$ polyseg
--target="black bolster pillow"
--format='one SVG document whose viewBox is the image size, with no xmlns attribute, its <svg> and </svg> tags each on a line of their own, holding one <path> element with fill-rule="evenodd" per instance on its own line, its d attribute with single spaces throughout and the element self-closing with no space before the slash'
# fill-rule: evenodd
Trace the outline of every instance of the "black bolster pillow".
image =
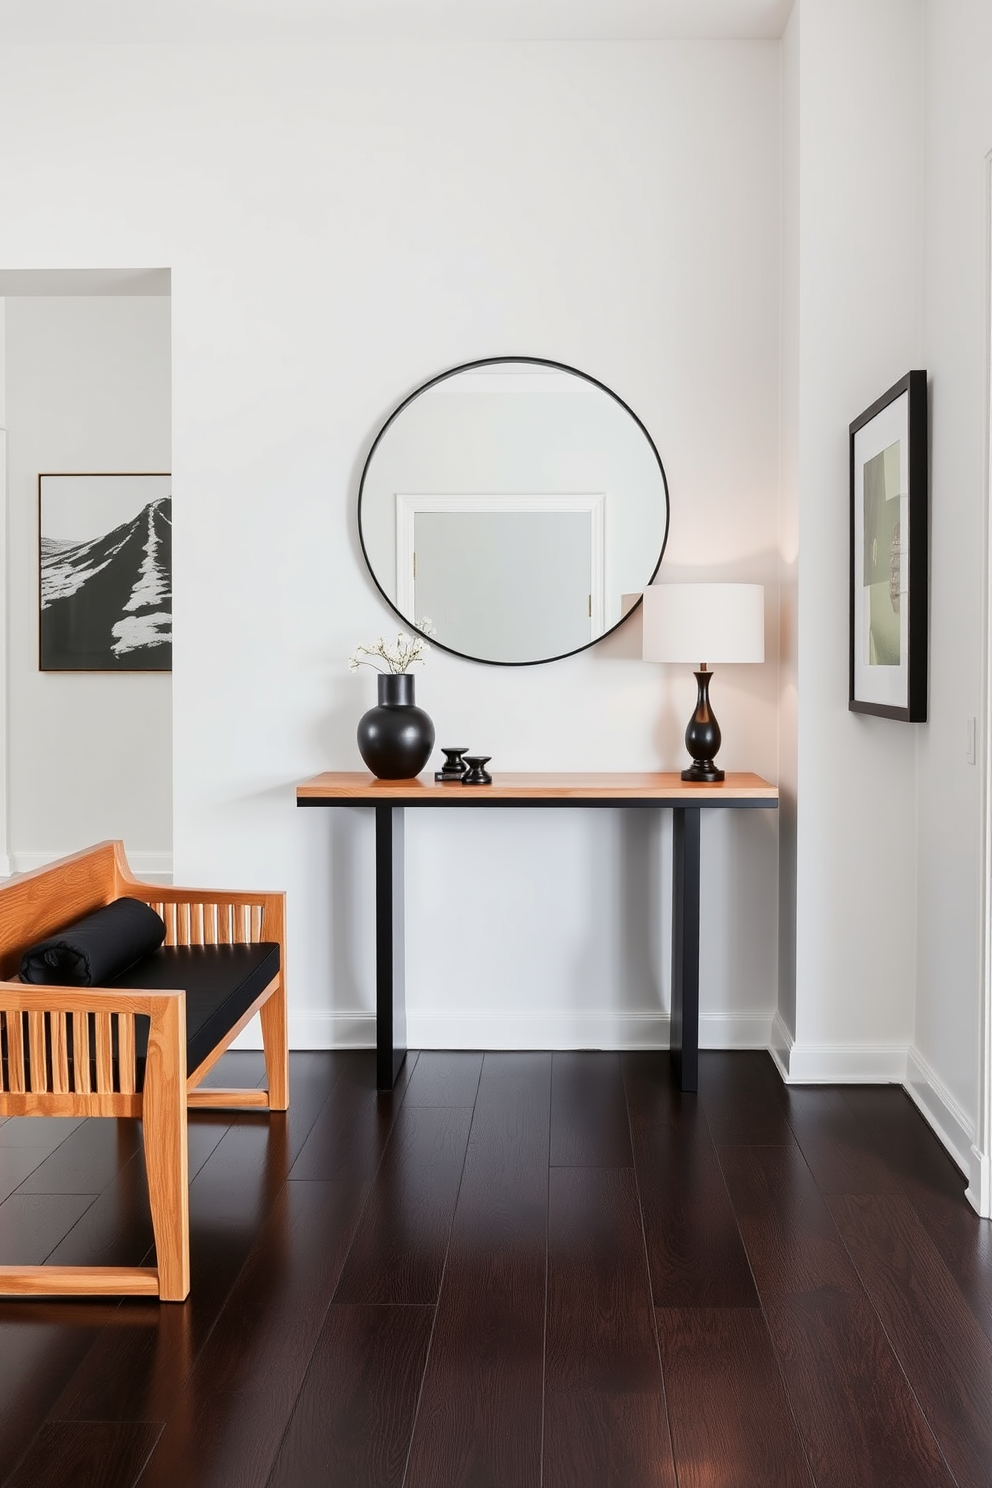
<svg viewBox="0 0 992 1488">
<path fill-rule="evenodd" d="M 20 964 L 21 981 L 33 984 L 73 986 L 105 985 L 160 946 L 165 936 L 165 926 L 161 917 L 145 903 L 132 898 L 119 898 L 26 950 Z"/>
</svg>

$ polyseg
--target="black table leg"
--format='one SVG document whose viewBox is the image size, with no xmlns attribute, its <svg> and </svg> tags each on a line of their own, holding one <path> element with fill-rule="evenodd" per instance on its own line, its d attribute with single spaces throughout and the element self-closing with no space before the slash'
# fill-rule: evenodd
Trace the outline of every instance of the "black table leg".
<svg viewBox="0 0 992 1488">
<path fill-rule="evenodd" d="M 376 937 L 376 1013 L 377 1087 L 382 1090 L 392 1089 L 406 1053 L 405 966 L 404 937 L 404 812 L 402 806 L 375 806 Z"/>
<path fill-rule="evenodd" d="M 673 870 L 671 1056 L 676 1077 L 683 1091 L 696 1091 L 698 1087 L 699 989 L 700 808 L 676 806 L 673 810 Z"/>
</svg>

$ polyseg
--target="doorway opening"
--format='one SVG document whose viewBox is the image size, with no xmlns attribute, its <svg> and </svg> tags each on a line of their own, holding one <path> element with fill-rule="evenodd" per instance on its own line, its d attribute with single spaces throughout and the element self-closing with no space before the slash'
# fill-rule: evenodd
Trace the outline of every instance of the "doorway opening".
<svg viewBox="0 0 992 1488">
<path fill-rule="evenodd" d="M 21 872 L 105 838 L 122 838 L 139 876 L 169 880 L 172 860 L 171 469 L 171 275 L 169 269 L 0 270 L 0 456 L 5 454 L 0 492 L 5 594 L 0 651 L 0 702 L 3 751 L 0 821 L 0 872 Z M 58 646 L 42 645 L 57 620 Z"/>
</svg>

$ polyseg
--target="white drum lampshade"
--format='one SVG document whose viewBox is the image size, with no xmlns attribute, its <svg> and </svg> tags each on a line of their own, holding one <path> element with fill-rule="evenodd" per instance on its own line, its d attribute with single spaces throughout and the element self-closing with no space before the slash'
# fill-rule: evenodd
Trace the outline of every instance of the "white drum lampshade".
<svg viewBox="0 0 992 1488">
<path fill-rule="evenodd" d="M 709 668 L 712 663 L 751 663 L 764 661 L 764 591 L 761 585 L 727 583 L 661 584 L 643 590 L 643 660 L 658 662 L 693 664 L 698 687 L 696 707 L 686 731 L 685 742 L 694 764 L 682 773 L 682 780 L 706 783 L 722 781 L 725 773 L 713 763 L 721 742 L 721 731 L 709 705 Z"/>
</svg>

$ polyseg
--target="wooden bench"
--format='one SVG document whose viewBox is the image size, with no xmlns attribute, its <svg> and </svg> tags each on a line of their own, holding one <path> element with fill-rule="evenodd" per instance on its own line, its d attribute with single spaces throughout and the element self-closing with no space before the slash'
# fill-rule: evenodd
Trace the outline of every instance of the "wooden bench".
<svg viewBox="0 0 992 1488">
<path fill-rule="evenodd" d="M 288 1108 L 288 1084 L 284 894 L 199 891 L 142 882 L 132 876 L 121 842 L 106 842 L 0 884 L 0 1116 L 140 1117 L 157 1264 L 153 1267 L 0 1266 L 0 1296 L 149 1295 L 172 1301 L 183 1301 L 190 1289 L 188 1198 L 187 1107 Z M 160 988 L 154 975 L 140 976 L 142 962 L 121 977 L 134 986 L 90 987 L 29 986 L 19 980 L 20 959 L 26 949 L 116 898 L 134 898 L 152 906 L 166 923 L 166 938 L 153 972 L 188 962 L 196 965 L 201 983 L 214 967 L 246 959 L 256 961 L 255 982 L 242 981 L 250 1002 L 228 1027 L 218 1028 L 218 1014 L 203 1023 L 191 1045 L 198 1063 L 187 1071 L 187 988 Z M 260 1013 L 268 1089 L 202 1088 L 204 1077 L 256 1012 Z M 227 950 L 172 952 L 167 947 L 231 947 Z M 277 967 L 260 991 L 255 984 Z M 237 947 L 259 947 L 254 954 Z"/>
</svg>

